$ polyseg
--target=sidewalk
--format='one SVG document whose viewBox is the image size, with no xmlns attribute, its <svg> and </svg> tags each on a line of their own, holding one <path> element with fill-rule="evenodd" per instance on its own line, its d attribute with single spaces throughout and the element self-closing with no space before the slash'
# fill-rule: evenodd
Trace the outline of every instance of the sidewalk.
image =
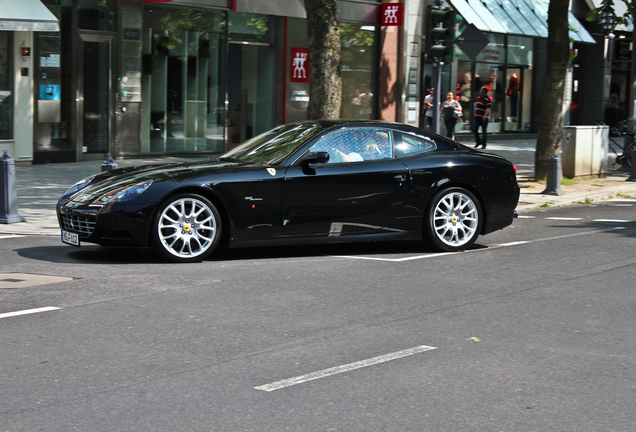
<svg viewBox="0 0 636 432">
<path fill-rule="evenodd" d="M 18 213 L 27 221 L 13 224 L 0 224 L 0 235 L 14 234 L 27 235 L 45 235 L 58 236 L 60 232 L 55 212 L 56 202 L 66 189 L 76 182 L 88 176 L 101 171 L 101 161 L 84 161 L 80 162 L 24 166 L 20 165 L 16 166 L 16 186 L 18 198 Z M 541 194 L 547 186 L 531 181 L 534 171 L 535 139 L 521 139 L 519 140 L 493 141 L 489 143 L 486 151 L 501 155 L 515 164 L 518 170 L 517 175 L 521 190 L 520 202 L 517 209 L 520 213 L 543 206 L 559 206 L 582 202 L 599 201 L 613 197 L 636 197 L 636 182 L 628 182 L 630 171 L 619 171 L 617 166 L 611 167 L 614 160 L 613 152 L 609 156 L 607 178 L 577 179 L 576 184 L 562 186 L 565 195 L 556 196 Z M 126 160 L 117 161 L 118 167 L 187 161 L 192 159 L 167 157 L 169 158 Z M 459 140 L 470 146 L 474 146 L 474 142 L 463 141 L 461 136 Z"/>
</svg>

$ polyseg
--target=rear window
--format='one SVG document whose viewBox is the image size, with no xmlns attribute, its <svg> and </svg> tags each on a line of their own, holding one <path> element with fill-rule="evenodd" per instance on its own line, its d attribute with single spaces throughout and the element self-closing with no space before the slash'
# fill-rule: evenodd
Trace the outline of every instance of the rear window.
<svg viewBox="0 0 636 432">
<path fill-rule="evenodd" d="M 418 137 L 401 133 L 395 133 L 396 137 L 395 153 L 396 157 L 401 157 L 421 154 L 433 151 L 437 148 L 435 143 L 432 139 L 423 137 Z"/>
</svg>

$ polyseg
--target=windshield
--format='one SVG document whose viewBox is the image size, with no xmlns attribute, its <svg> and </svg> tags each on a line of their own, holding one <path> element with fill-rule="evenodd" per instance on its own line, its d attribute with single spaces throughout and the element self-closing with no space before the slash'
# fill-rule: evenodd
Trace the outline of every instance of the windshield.
<svg viewBox="0 0 636 432">
<path fill-rule="evenodd" d="M 318 124 L 312 123 L 302 123 L 304 124 L 285 125 L 281 126 L 257 136 L 220 156 L 219 159 L 229 159 L 251 164 L 278 165 L 281 163 L 294 152 L 322 130 Z"/>
</svg>

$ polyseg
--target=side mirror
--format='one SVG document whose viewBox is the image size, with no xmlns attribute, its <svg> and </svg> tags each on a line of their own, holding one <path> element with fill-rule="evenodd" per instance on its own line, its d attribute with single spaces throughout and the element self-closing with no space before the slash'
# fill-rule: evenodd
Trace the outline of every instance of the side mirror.
<svg viewBox="0 0 636 432">
<path fill-rule="evenodd" d="M 311 153 L 301 162 L 305 165 L 319 163 L 326 163 L 329 161 L 330 157 L 328 152 L 317 152 L 315 153 Z"/>
</svg>

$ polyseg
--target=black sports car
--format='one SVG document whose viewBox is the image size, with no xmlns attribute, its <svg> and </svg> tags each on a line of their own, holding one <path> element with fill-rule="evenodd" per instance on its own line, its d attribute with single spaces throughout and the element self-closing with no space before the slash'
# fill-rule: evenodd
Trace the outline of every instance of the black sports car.
<svg viewBox="0 0 636 432">
<path fill-rule="evenodd" d="M 76 183 L 58 200 L 57 209 L 63 242 L 79 246 L 81 241 L 110 246 L 153 247 L 169 261 L 186 262 L 204 259 L 220 245 L 231 247 L 284 244 L 423 239 L 442 251 L 458 251 L 470 247 L 478 237 L 512 224 L 519 195 L 514 165 L 499 156 L 474 150 L 435 134 L 398 123 L 335 120 L 299 122 L 276 127 L 213 159 L 194 163 L 132 167 L 102 172 Z"/>
</svg>

